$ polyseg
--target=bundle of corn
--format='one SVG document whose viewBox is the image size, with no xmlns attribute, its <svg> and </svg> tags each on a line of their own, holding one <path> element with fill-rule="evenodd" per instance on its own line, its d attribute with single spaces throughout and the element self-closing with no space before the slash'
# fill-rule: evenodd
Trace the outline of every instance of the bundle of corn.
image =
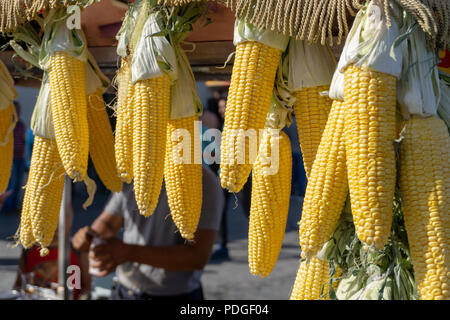
<svg viewBox="0 0 450 320">
<path fill-rule="evenodd" d="M 344 135 L 346 154 L 346 162 L 352 211 L 358 236 L 361 241 L 378 249 L 382 249 L 388 238 L 392 220 L 392 205 L 395 188 L 396 169 L 394 143 L 396 136 L 396 83 L 401 73 L 402 57 L 399 47 L 390 50 L 399 34 L 399 29 L 397 19 L 400 15 L 400 9 L 392 3 L 386 15 L 382 9 L 378 0 L 373 0 L 359 12 L 345 45 L 337 70 L 345 74 L 344 101 L 345 108 Z M 387 29 L 386 22 L 390 16 L 391 26 Z"/>
<path fill-rule="evenodd" d="M 2 0 L 0 3 L 0 33 L 14 32 L 20 26 L 30 21 L 38 18 L 40 14 L 47 12 L 51 9 L 63 7 L 76 6 L 88 6 L 99 0 Z"/>
<path fill-rule="evenodd" d="M 41 255 L 43 256 L 48 254 L 47 246 L 50 245 L 57 227 L 60 208 L 64 186 L 64 167 L 60 157 L 58 151 L 52 117 L 52 110 L 50 100 L 50 95 L 51 88 L 47 72 L 44 72 L 40 92 L 33 113 L 31 123 L 31 127 L 35 136 L 28 180 L 26 186 L 18 235 L 19 242 L 24 248 L 28 248 L 32 246 L 36 243 L 41 246 Z"/>
<path fill-rule="evenodd" d="M 303 157 L 304 166 L 307 177 L 309 177 L 323 131 L 325 127 L 331 107 L 332 101 L 327 94 L 334 70 L 336 66 L 336 62 L 332 52 L 328 46 L 309 44 L 304 41 L 291 39 L 287 52 L 287 56 L 284 60 L 283 67 L 289 69 L 284 72 L 288 74 L 288 86 L 293 93 L 296 99 L 293 106 L 297 124 L 298 135 Z"/>
<path fill-rule="evenodd" d="M 167 24 L 165 8 L 154 5 L 153 1 L 144 0 L 135 4 L 136 15 L 135 22 L 128 25 L 134 31 L 121 30 L 126 34 L 132 34 L 126 45 L 130 54 L 128 58 L 131 63 L 132 98 L 127 101 L 127 109 L 131 104 L 132 148 L 132 171 L 135 195 L 140 213 L 145 216 L 150 216 L 156 207 L 161 189 L 164 173 L 164 161 L 167 136 L 167 126 L 169 121 L 171 96 L 171 83 L 177 79 L 177 61 L 174 49 L 168 38 L 167 29 Z M 129 159 L 122 158 L 119 164 L 128 163 Z M 130 178 L 130 172 L 125 170 L 125 177 Z M 116 149 L 116 154 L 122 152 Z M 115 145 L 120 147 L 125 145 Z M 119 170 L 123 175 L 123 170 Z"/>
<path fill-rule="evenodd" d="M 205 14 L 205 2 L 201 1 L 183 6 L 169 9 L 167 25 L 172 26 L 169 32 L 169 39 L 175 51 L 177 62 L 177 78 L 171 89 L 171 101 L 170 118 L 168 122 L 164 172 L 164 177 L 170 211 L 173 220 L 183 238 L 190 240 L 194 239 L 194 234 L 197 228 L 201 213 L 203 193 L 202 182 L 202 168 L 200 138 L 200 129 L 198 125 L 198 117 L 203 109 L 196 87 L 195 79 L 186 55 L 181 47 L 181 43 L 189 34 L 194 23 Z"/>
<path fill-rule="evenodd" d="M 292 159 L 291 144 L 289 137 L 281 130 L 286 124 L 288 112 L 274 96 L 271 109 L 267 116 L 266 127 L 260 137 L 259 149 L 256 161 L 253 167 L 251 202 L 249 225 L 248 261 L 251 273 L 263 277 L 270 275 L 277 261 L 281 248 L 285 232 L 289 208 L 291 189 Z"/>
<path fill-rule="evenodd" d="M 64 9 L 50 11 L 41 23 L 41 27 L 46 27 L 43 33 L 42 39 L 34 27 L 28 24 L 17 29 L 10 44 L 17 54 L 32 65 L 41 68 L 44 72 L 41 88 L 31 121 L 31 127 L 36 137 L 28 180 L 25 193 L 18 239 L 24 248 L 28 248 L 36 243 L 41 246 L 41 255 L 49 253 L 47 247 L 51 242 L 57 227 L 64 182 L 65 171 L 77 181 L 82 181 L 86 184 L 89 197 L 83 206 L 87 206 L 92 202 L 96 187 L 94 182 L 86 174 L 87 158 L 89 151 L 87 109 L 86 80 L 85 67 L 90 72 L 99 73 L 92 59 L 88 67 L 86 63 L 88 56 L 82 30 L 69 30 L 66 23 L 67 16 Z M 96 88 L 108 85 L 107 81 L 99 86 L 94 86 L 90 75 L 89 82 Z"/>
<path fill-rule="evenodd" d="M 264 128 L 265 120 L 270 104 L 277 68 L 279 64 L 282 52 L 286 49 L 289 38 L 266 30 L 260 30 L 241 20 L 236 20 L 235 27 L 234 42 L 236 46 L 236 53 L 225 116 L 225 120 L 221 148 L 221 155 L 220 176 L 222 187 L 232 192 L 239 192 L 247 181 L 256 157 L 259 131 Z M 245 143 L 248 136 L 249 144 Z"/>
<path fill-rule="evenodd" d="M 13 102 L 17 97 L 17 92 L 14 87 L 14 81 L 2 61 L 0 61 L 0 152 L 2 156 L 0 160 L 0 194 L 6 191 L 10 177 L 13 160 L 13 154 L 14 138 L 13 133 L 17 120 L 16 110 Z"/>
<path fill-rule="evenodd" d="M 427 300 L 450 300 L 450 283 L 449 272 L 450 264 L 449 249 L 450 243 L 449 239 L 450 229 L 449 217 L 450 207 L 450 138 L 448 128 L 444 121 L 437 117 L 437 112 L 440 94 L 439 77 L 435 52 L 427 49 L 425 36 L 422 31 L 414 28 L 414 21 L 410 18 L 406 24 L 411 31 L 404 45 L 404 57 L 405 63 L 402 79 L 399 85 L 399 103 L 403 108 L 404 120 L 402 134 L 402 142 L 400 150 L 400 188 L 404 201 L 404 219 L 410 247 L 412 260 L 420 299 Z"/>
<path fill-rule="evenodd" d="M 115 159 L 114 142 L 114 138 L 112 128 L 103 98 L 103 94 L 109 85 L 109 80 L 106 76 L 102 74 L 93 57 L 89 54 L 89 59 L 85 66 L 87 102 L 87 113 L 89 132 L 89 154 L 92 160 L 94 166 L 101 180 L 107 189 L 113 192 L 120 192 L 122 189 L 122 183 L 117 172 L 117 167 Z"/>
</svg>

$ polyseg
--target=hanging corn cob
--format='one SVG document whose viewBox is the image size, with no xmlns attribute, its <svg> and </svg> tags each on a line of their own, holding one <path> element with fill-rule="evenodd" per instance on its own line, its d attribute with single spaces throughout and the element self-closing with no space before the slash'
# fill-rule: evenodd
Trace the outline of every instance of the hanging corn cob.
<svg viewBox="0 0 450 320">
<path fill-rule="evenodd" d="M 338 68 L 341 72 L 345 69 L 345 88 L 344 97 L 346 110 L 344 131 L 348 177 L 353 216 L 357 234 L 361 241 L 378 249 L 382 249 L 389 237 L 392 219 L 392 205 L 395 188 L 396 167 L 395 160 L 394 142 L 396 135 L 396 82 L 401 70 L 401 56 L 397 47 L 392 54 L 390 49 L 399 32 L 398 26 L 394 16 L 398 18 L 398 11 L 395 5 L 391 4 L 390 10 L 391 28 L 385 27 L 386 16 L 378 1 L 374 0 L 370 2 L 368 6 L 358 14 L 340 60 Z"/>
<path fill-rule="evenodd" d="M 203 190 L 202 185 L 202 169 L 200 139 L 200 131 L 198 125 L 198 115 L 201 114 L 203 108 L 197 91 L 194 76 L 185 53 L 181 47 L 181 42 L 187 37 L 193 25 L 203 14 L 205 6 L 203 1 L 176 8 L 171 8 L 168 24 L 173 26 L 169 37 L 177 58 L 177 78 L 171 89 L 171 103 L 170 118 L 168 122 L 164 172 L 164 177 L 170 211 L 173 220 L 183 238 L 192 240 L 197 229 L 202 207 Z"/>
<path fill-rule="evenodd" d="M 291 293 L 290 300 L 328 300 L 329 286 L 331 282 L 333 288 L 336 289 L 339 283 L 336 279 L 341 276 L 342 272 L 339 268 L 330 276 L 329 266 L 329 262 L 314 257 L 309 261 L 302 259 L 301 260 L 295 282 Z M 329 281 L 331 277 L 332 281 Z"/>
<path fill-rule="evenodd" d="M 299 237 L 302 251 L 306 257 L 313 257 L 320 249 L 330 238 L 336 227 L 348 194 L 346 163 L 344 139 L 344 127 L 345 107 L 343 102 L 335 100 L 318 149 L 316 159 L 313 164 L 303 203 L 302 217 L 300 222 Z"/>
<path fill-rule="evenodd" d="M 134 30 L 140 1 L 135 1 L 129 8 L 121 27 L 116 37 L 118 41 L 117 53 L 121 58 L 121 66 L 117 73 L 115 80 L 115 84 L 117 88 L 117 102 L 115 107 L 116 115 L 115 142 L 115 157 L 117 165 L 117 169 L 119 176 L 123 182 L 130 184 L 133 179 L 133 154 L 132 141 L 133 137 L 132 116 L 132 111 L 134 95 L 134 87 L 131 76 L 131 71 L 132 49 L 131 40 Z"/>
<path fill-rule="evenodd" d="M 26 189 L 27 197 L 29 202 L 26 207 L 29 211 L 25 214 L 29 216 L 35 241 L 41 246 L 41 256 L 45 256 L 49 252 L 47 248 L 52 241 L 57 227 L 64 184 L 64 168 L 59 156 L 56 141 L 36 136 L 34 140 L 33 151 L 30 167 L 30 173 Z M 24 228 L 24 244 L 27 245 L 26 233 L 27 226 L 25 223 Z"/>
<path fill-rule="evenodd" d="M 234 40 L 236 47 L 236 53 L 225 116 L 225 123 L 222 137 L 220 175 L 222 187 L 232 192 L 240 192 L 247 180 L 256 157 L 259 130 L 263 129 L 266 115 L 270 105 L 270 101 L 275 79 L 276 71 L 279 64 L 282 52 L 286 49 L 288 42 L 288 37 L 265 30 L 259 30 L 241 20 L 236 20 Z M 249 143 L 246 142 L 248 136 Z"/>
<path fill-rule="evenodd" d="M 133 86 L 131 82 L 131 75 L 130 64 L 126 58 L 123 58 L 121 67 L 116 78 L 118 85 L 118 90 L 116 112 L 115 149 L 115 157 L 117 165 L 117 169 L 120 177 L 123 181 L 129 184 L 133 178 L 133 164 L 132 160 L 133 156 L 132 141 L 133 134 L 132 121 L 133 91 Z"/>
<path fill-rule="evenodd" d="M 413 19 L 408 19 L 406 25 L 412 29 L 403 48 L 403 52 L 405 64 L 398 92 L 398 100 L 405 118 L 402 128 L 400 154 L 400 189 L 404 202 L 404 218 L 416 281 L 420 300 L 450 300 L 450 258 L 449 254 L 450 238 L 450 224 L 449 220 L 450 206 L 450 138 L 448 128 L 444 121 L 437 117 L 440 93 L 439 75 L 435 52 L 427 49 L 425 34 L 420 30 L 415 28 Z"/>
<path fill-rule="evenodd" d="M 251 202 L 249 226 L 248 260 L 251 273 L 263 277 L 269 276 L 274 268 L 280 252 L 285 232 L 290 200 L 291 188 L 292 160 L 291 142 L 288 136 L 280 130 L 285 126 L 288 111 L 278 102 L 274 96 L 270 110 L 267 116 L 266 127 L 260 137 L 258 156 L 253 167 Z"/>
<path fill-rule="evenodd" d="M 86 82 L 87 104 L 88 109 L 87 114 L 90 135 L 89 148 L 89 153 L 95 168 L 101 180 L 107 189 L 113 192 L 120 192 L 122 189 L 122 183 L 119 177 L 116 169 L 117 167 L 115 159 L 114 142 L 114 137 L 103 97 L 103 92 L 109 85 L 109 80 L 101 72 L 92 56 L 90 56 L 88 61 L 85 66 Z"/>
<path fill-rule="evenodd" d="M 327 94 L 336 65 L 335 59 L 329 47 L 319 45 L 309 44 L 304 41 L 296 40 L 292 39 L 289 44 L 288 55 L 284 62 L 286 70 L 288 74 L 288 85 L 296 99 L 293 107 L 296 120 L 299 140 L 301 148 L 306 176 L 309 177 L 316 154 L 328 117 L 331 107 L 332 101 Z"/>
<path fill-rule="evenodd" d="M 178 60 L 177 71 L 178 69 L 177 79 L 172 87 L 171 96 L 171 117 L 168 122 L 164 177 L 165 177 L 168 200 L 172 218 L 183 237 L 187 239 L 192 239 L 200 217 L 202 198 L 202 172 L 201 163 L 195 155 L 197 140 L 195 126 L 198 115 L 201 110 L 201 104 L 195 88 L 195 82 L 187 59 L 179 44 L 187 35 L 184 29 L 190 29 L 190 25 L 201 15 L 202 5 L 192 5 L 179 9 L 172 9 L 169 19 L 173 19 L 173 24 L 167 21 L 167 25 L 173 25 L 174 30 L 171 31 L 169 39 L 175 50 Z M 184 130 L 183 141 L 183 160 L 179 163 L 179 144 L 177 140 L 180 130 Z M 184 21 L 184 15 L 190 17 L 189 21 Z"/>
<path fill-rule="evenodd" d="M 450 203 L 450 139 L 447 127 L 442 120 L 434 117 L 414 118 L 406 120 L 401 148 L 400 187 L 404 202 L 404 217 L 412 258 L 417 286 L 422 300 L 450 300 L 449 288 L 450 284 L 449 269 L 450 271 L 449 243 L 450 225 L 449 221 Z"/>
<path fill-rule="evenodd" d="M 0 61 L 0 153 L 2 156 L 0 159 L 0 194 L 6 191 L 10 177 L 13 160 L 13 153 L 14 139 L 13 132 L 17 119 L 16 111 L 13 102 L 17 97 L 17 92 L 14 87 L 14 81 L 2 61 Z"/>
<path fill-rule="evenodd" d="M 150 216 L 156 207 L 158 201 L 164 174 L 164 160 L 167 137 L 166 133 L 170 110 L 171 81 L 176 80 L 176 60 L 174 50 L 165 36 L 152 36 L 160 32 L 164 27 L 164 20 L 161 11 L 153 11 L 150 1 L 143 1 L 139 7 L 139 15 L 134 32 L 139 32 L 141 21 L 145 21 L 140 32 L 140 36 L 134 50 L 132 62 L 132 81 L 134 85 L 133 112 L 132 120 L 133 132 L 132 144 L 133 148 L 133 171 L 135 196 L 140 213 L 145 216 Z"/>
</svg>

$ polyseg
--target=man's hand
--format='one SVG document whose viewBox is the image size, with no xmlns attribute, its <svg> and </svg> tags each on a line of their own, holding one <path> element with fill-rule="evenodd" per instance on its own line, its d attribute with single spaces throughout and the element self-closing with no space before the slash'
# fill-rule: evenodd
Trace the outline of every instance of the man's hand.
<svg viewBox="0 0 450 320">
<path fill-rule="evenodd" d="M 90 267 L 100 269 L 98 276 L 102 277 L 107 275 L 113 271 L 117 266 L 127 261 L 127 244 L 123 243 L 120 239 L 116 238 L 106 239 L 106 243 L 95 247 L 89 253 L 89 257 L 91 260 L 95 260 Z"/>
<path fill-rule="evenodd" d="M 72 240 L 72 245 L 74 249 L 80 252 L 85 252 L 89 251 L 89 248 L 92 240 L 95 235 L 95 232 L 88 226 L 87 226 L 78 230 L 75 234 Z"/>
</svg>

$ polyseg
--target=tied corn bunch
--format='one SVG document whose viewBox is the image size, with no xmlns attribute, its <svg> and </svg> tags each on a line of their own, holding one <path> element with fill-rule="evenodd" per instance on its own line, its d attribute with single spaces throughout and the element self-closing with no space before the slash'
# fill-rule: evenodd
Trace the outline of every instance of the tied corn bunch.
<svg viewBox="0 0 450 320">
<path fill-rule="evenodd" d="M 199 133 L 195 126 L 202 108 L 196 89 L 194 77 L 186 56 L 180 45 L 192 29 L 192 25 L 206 13 L 206 7 L 204 1 L 175 8 L 156 6 L 147 0 L 130 7 L 121 29 L 116 37 L 119 41 L 118 54 L 122 56 L 122 65 L 116 77 L 118 88 L 118 102 L 116 108 L 117 120 L 115 154 L 121 179 L 129 184 L 133 180 L 136 199 L 141 214 L 148 216 L 152 214 L 158 201 L 162 182 L 164 178 L 172 218 L 183 238 L 192 240 L 198 224 L 202 203 L 202 166 L 196 155 L 199 151 Z M 141 56 L 145 51 L 150 53 L 151 59 L 145 59 Z"/>
<path fill-rule="evenodd" d="M 161 8 L 146 0 L 133 3 L 129 9 L 123 24 L 117 36 L 119 42 L 118 53 L 122 58 L 122 63 L 116 79 L 118 87 L 118 102 L 116 106 L 117 123 L 116 128 L 115 154 L 117 169 L 120 178 L 127 183 L 134 182 L 134 191 L 139 211 L 144 216 L 150 216 L 156 207 L 161 189 L 164 175 L 164 162 L 166 143 L 166 132 L 170 114 L 171 84 L 176 78 L 176 60 L 174 51 L 166 36 L 162 34 L 165 23 Z"/>
<path fill-rule="evenodd" d="M 155 5 L 150 1 L 143 1 L 129 8 L 123 25 L 117 36 L 119 41 L 118 54 L 122 56 L 122 65 L 117 76 L 118 92 L 116 140 L 115 153 L 121 179 L 128 183 L 133 181 L 136 200 L 141 214 L 148 217 L 152 214 L 158 201 L 163 179 L 164 178 L 172 218 L 182 237 L 189 240 L 193 239 L 199 220 L 202 202 L 202 171 L 201 162 L 197 158 L 199 134 L 195 127 L 198 116 L 203 110 L 196 89 L 192 71 L 186 56 L 181 47 L 182 42 L 192 29 L 192 24 L 204 15 L 206 7 L 204 1 L 175 8 Z M 150 57 L 143 57 L 145 52 Z"/>
<path fill-rule="evenodd" d="M 68 30 L 65 23 L 66 14 L 64 9 L 50 11 L 40 25 L 41 29 L 46 26 L 42 33 L 38 33 L 35 28 L 29 25 L 20 28 L 13 36 L 10 44 L 17 54 L 31 64 L 43 70 L 42 84 L 31 121 L 31 127 L 36 137 L 33 148 L 32 159 L 22 209 L 21 221 L 17 237 L 25 249 L 37 244 L 41 246 L 41 255 L 48 255 L 48 247 L 52 241 L 57 227 L 62 195 L 64 187 L 64 177 L 66 173 L 76 181 L 85 181 L 89 197 L 83 206 L 88 206 L 92 201 L 96 186 L 87 176 L 87 160 L 89 153 L 89 133 L 88 116 L 97 111 L 95 124 L 91 124 L 95 146 L 90 150 L 95 166 L 99 169 L 98 160 L 100 156 L 96 148 L 109 145 L 109 158 L 113 158 L 113 139 L 111 127 L 109 136 L 102 129 L 108 119 L 101 95 L 103 89 L 109 85 L 107 80 L 95 74 L 98 68 L 86 49 L 82 31 L 73 32 Z M 117 174 L 113 171 L 109 172 L 119 183 L 113 186 L 105 182 L 108 188 L 120 190 L 121 186 Z M 98 143 L 99 135 L 105 135 L 109 142 Z M 86 87 L 95 88 L 96 92 L 87 92 Z M 100 171 L 100 178 L 105 181 L 105 175 Z M 93 94 L 100 101 L 92 101 Z M 108 156 L 108 152 L 104 151 L 102 156 Z M 102 110 L 106 119 L 100 116 Z M 114 163 L 109 167 L 115 169 Z"/>
</svg>

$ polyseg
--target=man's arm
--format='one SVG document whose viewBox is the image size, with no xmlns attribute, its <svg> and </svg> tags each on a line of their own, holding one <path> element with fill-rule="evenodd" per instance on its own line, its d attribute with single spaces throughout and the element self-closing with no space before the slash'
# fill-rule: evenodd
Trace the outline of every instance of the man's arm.
<svg viewBox="0 0 450 320">
<path fill-rule="evenodd" d="M 82 252 L 88 251 L 92 240 L 95 235 L 99 236 L 106 239 L 113 238 L 116 236 L 123 224 L 123 217 L 111 214 L 104 210 L 99 217 L 95 220 L 91 226 L 87 226 L 77 231 L 72 240 L 72 244 L 75 250 Z"/>
<path fill-rule="evenodd" d="M 136 262 L 142 264 L 150 265 L 154 267 L 161 268 L 171 271 L 187 271 L 202 270 L 209 260 L 213 245 L 218 231 L 208 230 L 198 230 L 195 234 L 193 242 L 180 245 L 160 247 L 133 245 L 126 244 L 118 239 L 111 239 L 107 244 L 96 247 L 90 254 L 91 259 L 99 260 L 91 266 L 103 270 L 98 276 L 105 276 L 114 270 L 116 266 L 126 262 Z"/>
</svg>

